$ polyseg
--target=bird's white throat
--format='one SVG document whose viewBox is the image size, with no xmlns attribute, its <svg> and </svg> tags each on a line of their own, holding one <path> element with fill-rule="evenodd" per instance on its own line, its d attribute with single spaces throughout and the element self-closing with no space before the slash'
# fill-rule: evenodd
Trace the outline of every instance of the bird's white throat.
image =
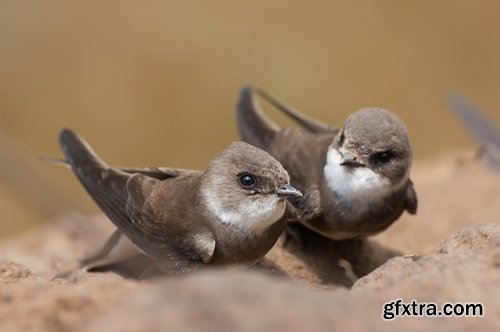
<svg viewBox="0 0 500 332">
<path fill-rule="evenodd" d="M 247 196 L 237 204 L 224 205 L 220 197 L 212 191 L 202 188 L 202 195 L 206 203 L 208 210 L 218 219 L 223 223 L 233 225 L 245 231 L 249 231 L 255 233 L 259 233 L 265 230 L 279 220 L 283 216 L 286 205 L 286 201 L 273 194 L 256 194 L 260 196 Z"/>
<path fill-rule="evenodd" d="M 326 164 L 324 168 L 324 174 L 328 187 L 337 194 L 342 201 L 358 205 L 361 210 L 372 202 L 377 201 L 388 194 L 391 190 L 391 184 L 388 179 L 378 174 L 368 167 L 353 167 L 341 165 L 341 154 L 335 149 L 330 147 L 327 153 L 327 157 Z"/>
</svg>

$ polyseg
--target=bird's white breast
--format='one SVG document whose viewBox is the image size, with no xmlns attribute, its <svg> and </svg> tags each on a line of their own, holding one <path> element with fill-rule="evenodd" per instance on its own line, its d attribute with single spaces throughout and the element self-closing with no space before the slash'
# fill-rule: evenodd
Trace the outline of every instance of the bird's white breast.
<svg viewBox="0 0 500 332">
<path fill-rule="evenodd" d="M 248 196 L 236 204 L 231 204 L 232 208 L 227 208 L 228 205 L 224 206 L 221 197 L 210 191 L 202 189 L 202 193 L 208 209 L 213 215 L 223 223 L 233 225 L 246 231 L 250 231 L 256 233 L 260 233 L 269 227 L 281 218 L 284 213 L 286 205 L 286 201 L 273 194 L 256 194 L 260 196 Z"/>
<path fill-rule="evenodd" d="M 380 200 L 388 194 L 391 190 L 391 183 L 387 178 L 383 177 L 367 167 L 351 167 L 341 165 L 341 155 L 336 149 L 330 148 L 328 151 L 326 164 L 324 168 L 324 174 L 328 187 L 337 194 L 338 198 L 343 202 L 355 205 L 359 208 L 359 212 L 365 211 L 374 201 Z"/>
</svg>

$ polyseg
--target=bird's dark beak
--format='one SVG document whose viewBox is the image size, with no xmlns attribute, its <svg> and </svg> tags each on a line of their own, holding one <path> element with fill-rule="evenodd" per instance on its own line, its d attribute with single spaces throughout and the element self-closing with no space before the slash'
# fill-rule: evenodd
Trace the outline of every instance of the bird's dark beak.
<svg viewBox="0 0 500 332">
<path fill-rule="evenodd" d="M 345 166 L 357 167 L 364 166 L 364 165 L 354 154 L 347 152 L 343 152 L 345 153 L 341 153 L 341 158 L 340 165 Z"/>
<path fill-rule="evenodd" d="M 302 197 L 303 195 L 301 192 L 290 185 L 286 184 L 281 188 L 274 191 L 274 193 L 280 196 L 289 196 Z"/>
</svg>

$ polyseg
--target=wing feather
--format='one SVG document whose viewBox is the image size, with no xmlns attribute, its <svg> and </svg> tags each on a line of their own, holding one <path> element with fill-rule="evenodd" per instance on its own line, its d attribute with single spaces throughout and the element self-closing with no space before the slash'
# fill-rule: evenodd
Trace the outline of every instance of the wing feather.
<svg viewBox="0 0 500 332">
<path fill-rule="evenodd" d="M 181 170 L 177 171 L 166 169 L 144 169 L 134 172 L 130 169 L 122 170 L 110 167 L 99 158 L 87 143 L 70 130 L 66 129 L 61 132 L 60 143 L 69 164 L 83 186 L 96 203 L 121 232 L 126 236 L 138 247 L 155 260 L 162 270 L 175 271 L 182 271 L 196 267 L 201 263 L 209 261 L 208 257 L 214 252 L 199 252 L 201 246 L 197 245 L 196 241 L 189 241 L 167 236 L 166 228 L 169 224 L 158 222 L 158 218 L 149 204 L 149 196 L 162 181 L 182 174 Z"/>
</svg>

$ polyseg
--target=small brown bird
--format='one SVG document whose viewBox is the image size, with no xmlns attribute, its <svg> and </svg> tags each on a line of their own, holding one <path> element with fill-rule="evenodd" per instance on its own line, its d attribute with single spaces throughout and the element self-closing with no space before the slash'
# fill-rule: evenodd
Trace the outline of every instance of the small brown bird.
<svg viewBox="0 0 500 332">
<path fill-rule="evenodd" d="M 242 142 L 234 143 L 213 160 L 206 171 L 165 168 L 151 168 L 139 169 L 110 167 L 101 160 L 87 143 L 71 130 L 65 128 L 60 135 L 60 145 L 71 168 L 91 197 L 127 239 L 121 242 L 119 233 L 115 233 L 103 249 L 100 256 L 114 253 L 120 246 L 127 247 L 128 240 L 153 260 L 159 269 L 168 273 L 186 272 L 208 264 L 219 265 L 251 265 L 263 257 L 272 247 L 284 229 L 285 223 L 283 216 L 288 196 L 302 196 L 300 192 L 289 185 L 289 175 L 279 162 L 264 151 Z"/>
<path fill-rule="evenodd" d="M 260 89 L 253 87 L 243 87 L 237 107 L 237 123 L 242 140 L 268 152 L 280 162 L 290 174 L 292 185 L 305 193 L 303 198 L 290 200 L 295 209 L 295 218 L 289 220 L 298 222 L 317 233 L 334 240 L 341 240 L 366 236 L 375 234 L 385 229 L 395 221 L 405 210 L 412 214 L 416 213 L 417 199 L 409 174 L 412 158 L 412 151 L 405 126 L 394 114 L 379 108 L 366 108 L 350 115 L 342 128 L 335 128 L 309 118 L 279 101 Z M 254 92 L 288 115 L 299 124 L 300 128 L 281 128 L 267 118 L 260 108 L 253 96 Z"/>
</svg>

